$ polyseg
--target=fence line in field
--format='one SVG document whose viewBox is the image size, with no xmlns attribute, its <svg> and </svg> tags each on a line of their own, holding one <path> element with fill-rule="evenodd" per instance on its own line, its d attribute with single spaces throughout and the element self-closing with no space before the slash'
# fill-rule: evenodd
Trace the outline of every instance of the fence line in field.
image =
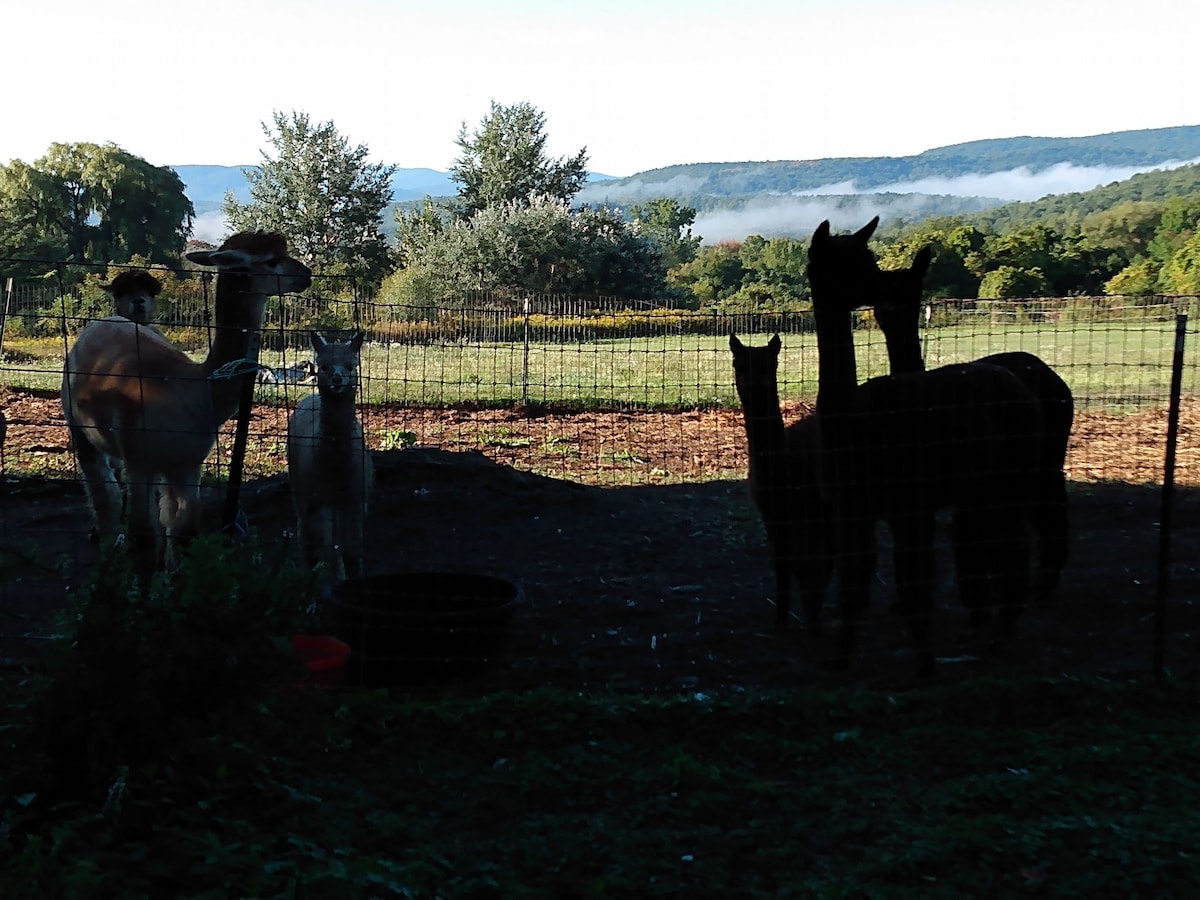
<svg viewBox="0 0 1200 900">
<path fill-rule="evenodd" d="M 655 413 L 665 408 L 737 407 L 726 339 L 732 331 L 756 345 L 777 331 L 785 337 L 779 385 L 785 401 L 810 401 L 816 394 L 816 343 L 809 311 L 733 312 L 666 309 L 602 298 L 470 296 L 455 304 L 384 303 L 368 296 L 317 296 L 270 301 L 264 332 L 264 362 L 271 365 L 308 357 L 308 330 L 365 329 L 369 343 L 364 350 L 364 399 L 368 404 L 391 403 L 409 407 L 470 405 L 571 404 Z M 1003 350 L 1027 349 L 1040 355 L 1070 383 L 1084 409 L 1154 408 L 1178 424 L 1177 393 L 1196 397 L 1198 365 L 1182 355 L 1180 340 L 1197 329 L 1197 297 L 1068 298 L 1003 301 L 937 300 L 928 304 L 921 334 L 927 363 L 936 366 Z M 66 348 L 82 324 L 103 313 L 84 292 L 7 296 L 0 339 L 0 383 L 56 389 Z M 165 302 L 158 327 L 190 351 L 203 352 L 209 340 L 211 291 L 203 280 L 191 280 Z M 887 371 L 886 353 L 868 312 L 858 315 L 860 379 Z M 258 397 L 288 407 L 306 387 L 262 387 Z M 1170 493 L 1164 490 L 1161 540 L 1170 545 Z M 1172 435 L 1163 447 L 1164 484 L 1171 485 Z M 1168 591 L 1169 555 L 1163 555 L 1159 590 Z M 281 435 L 263 432 L 254 436 L 261 445 L 281 444 Z M 421 434 L 394 436 L 398 442 L 425 443 Z M 500 425 L 490 439 L 502 444 L 506 437 Z M 1156 670 L 1162 666 L 1156 631 Z"/>
<path fill-rule="evenodd" d="M 358 326 L 367 333 L 368 402 L 433 403 L 571 403 L 657 407 L 735 404 L 723 342 L 730 332 L 753 337 L 781 333 L 786 341 L 779 377 L 784 398 L 810 400 L 815 394 L 816 351 L 811 311 L 697 311 L 608 298 L 470 293 L 450 303 L 386 302 L 360 291 L 348 292 L 344 280 L 320 278 L 313 296 L 273 298 L 268 305 L 263 337 L 264 363 L 284 366 L 295 353 L 308 358 L 308 330 L 343 331 Z M 1174 316 L 1187 313 L 1194 329 L 1199 321 L 1196 296 L 1038 298 L 1022 300 L 935 300 L 927 304 L 922 325 L 927 364 L 934 366 L 1010 349 L 1031 350 L 1061 372 L 1085 403 L 1139 407 L 1164 401 Z M 109 313 L 107 295 L 85 285 L 63 290 L 52 284 L 17 288 L 6 298 L 0 345 L 4 381 L 26 387 L 52 387 L 72 335 L 90 319 Z M 159 327 L 185 351 L 204 352 L 211 338 L 211 280 L 193 277 L 168 283 L 160 300 Z M 868 310 L 859 311 L 860 379 L 887 372 L 881 342 Z M 21 352 L 38 338 L 58 338 L 57 359 L 44 341 L 32 353 Z M 1184 375 L 1184 394 L 1197 392 L 1195 363 Z"/>
</svg>

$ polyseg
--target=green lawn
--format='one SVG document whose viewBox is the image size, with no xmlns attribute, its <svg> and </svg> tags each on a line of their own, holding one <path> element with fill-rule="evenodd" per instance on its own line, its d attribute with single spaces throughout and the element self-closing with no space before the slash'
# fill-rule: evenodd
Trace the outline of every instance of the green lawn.
<svg viewBox="0 0 1200 900">
<path fill-rule="evenodd" d="M 106 802 L 58 803 L 22 789 L 13 768 L 3 809 L 6 881 L 24 886 L 23 896 L 326 897 L 514 898 L 631 897 L 1191 897 L 1200 878 L 1200 782 L 1195 761 L 1200 732 L 1194 689 L 1101 681 L 975 680 L 901 693 L 807 689 L 656 697 L 544 689 L 530 694 L 389 699 L 386 694 L 302 694 L 250 705 L 212 725 L 197 723 L 188 742 L 157 759 L 114 773 Z"/>
<path fill-rule="evenodd" d="M 459 343 L 418 345 L 368 343 L 364 349 L 364 398 L 369 403 L 505 405 L 520 401 L 578 406 L 617 406 L 665 408 L 736 404 L 725 335 L 676 335 L 599 341 L 581 344 Z M 1081 405 L 1134 407 L 1166 402 L 1174 338 L 1174 322 L 1134 319 L 1068 326 L 967 323 L 925 331 L 927 363 L 931 366 L 973 359 L 994 352 L 1020 349 L 1038 354 L 1067 380 Z M 58 389 L 63 355 L 62 339 L 6 340 L 7 358 L 0 370 L 0 381 L 13 386 L 51 390 Z M 784 400 L 815 400 L 817 381 L 817 355 L 815 334 L 786 334 L 780 368 L 780 393 Z M 863 330 L 858 334 L 860 379 L 887 372 L 886 351 L 877 330 Z M 262 363 L 275 366 L 309 357 L 306 349 L 285 353 L 263 352 Z M 1196 393 L 1198 365 L 1190 361 L 1185 370 L 1184 393 Z M 1192 323 L 1188 359 L 1196 359 L 1196 323 Z M 747 343 L 765 343 L 770 334 L 741 334 Z M 263 389 L 263 400 L 276 395 L 275 389 Z"/>
</svg>

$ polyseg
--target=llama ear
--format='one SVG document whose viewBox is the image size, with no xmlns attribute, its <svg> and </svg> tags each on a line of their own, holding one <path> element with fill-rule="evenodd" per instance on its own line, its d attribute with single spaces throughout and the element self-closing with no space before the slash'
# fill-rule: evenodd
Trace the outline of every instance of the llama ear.
<svg viewBox="0 0 1200 900">
<path fill-rule="evenodd" d="M 923 278 L 927 271 L 932 260 L 932 247 L 926 244 L 915 256 L 912 269 L 918 276 Z"/>
<path fill-rule="evenodd" d="M 830 223 L 828 219 L 825 219 L 819 224 L 814 232 L 813 239 L 814 243 L 818 240 L 825 241 L 830 238 Z"/>
<path fill-rule="evenodd" d="M 356 353 L 360 352 L 364 339 L 364 333 L 360 330 L 356 329 L 354 334 L 351 339 L 350 344 L 351 349 Z"/>
<path fill-rule="evenodd" d="M 873 235 L 880 221 L 878 214 L 875 217 L 858 231 L 854 233 L 854 237 L 865 242 Z"/>
<path fill-rule="evenodd" d="M 775 333 L 767 345 L 772 352 L 777 354 L 781 348 L 781 339 L 779 334 Z"/>
<path fill-rule="evenodd" d="M 199 265 L 227 269 L 247 268 L 254 262 L 255 257 L 240 250 L 219 250 L 195 251 L 185 254 L 185 258 Z"/>
<path fill-rule="evenodd" d="M 730 350 L 735 353 L 741 351 L 745 347 L 737 337 L 735 333 L 731 332 L 730 334 L 729 341 Z"/>
<path fill-rule="evenodd" d="M 327 346 L 327 342 L 323 336 L 317 331 L 314 330 L 309 332 L 310 344 L 313 350 L 318 353 Z"/>
</svg>

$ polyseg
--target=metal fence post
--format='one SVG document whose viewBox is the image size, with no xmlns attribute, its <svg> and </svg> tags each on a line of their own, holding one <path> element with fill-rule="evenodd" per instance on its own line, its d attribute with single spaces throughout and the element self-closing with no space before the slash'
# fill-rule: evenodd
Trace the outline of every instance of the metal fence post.
<svg viewBox="0 0 1200 900">
<path fill-rule="evenodd" d="M 5 293 L 5 298 L 2 311 L 0 309 L 0 359 L 3 359 L 3 341 L 8 317 L 10 313 L 10 309 L 13 290 L 13 278 L 9 277 L 6 282 Z"/>
<path fill-rule="evenodd" d="M 523 326 L 523 357 L 522 380 L 522 406 L 528 406 L 529 367 L 530 343 L 530 302 L 527 295 L 523 302 L 524 317 Z"/>
<path fill-rule="evenodd" d="M 1165 651 L 1167 601 L 1170 589 L 1170 559 L 1175 468 L 1180 412 L 1180 401 L 1187 320 L 1187 314 L 1177 314 L 1176 320 L 1175 338 L 1166 441 L 1158 555 L 1157 583 L 1154 626 L 1154 649 L 1153 668 L 1156 679 L 1161 679 L 1163 674 Z"/>
<path fill-rule="evenodd" d="M 242 383 L 230 461 L 227 489 L 222 524 L 227 533 L 232 533 L 239 523 L 240 497 L 250 420 L 253 406 L 256 381 L 256 366 L 249 366 L 246 374 L 241 376 Z M 261 348 L 263 325 L 249 335 L 246 361 L 257 365 Z"/>
</svg>

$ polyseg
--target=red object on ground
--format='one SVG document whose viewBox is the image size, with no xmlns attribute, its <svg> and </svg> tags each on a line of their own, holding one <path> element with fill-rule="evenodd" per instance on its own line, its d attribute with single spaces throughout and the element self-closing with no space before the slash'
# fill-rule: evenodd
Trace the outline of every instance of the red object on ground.
<svg viewBox="0 0 1200 900">
<path fill-rule="evenodd" d="M 292 637 L 292 646 L 309 674 L 309 683 L 332 684 L 341 682 L 351 651 L 349 645 L 333 637 L 304 635 L 296 635 Z"/>
</svg>

